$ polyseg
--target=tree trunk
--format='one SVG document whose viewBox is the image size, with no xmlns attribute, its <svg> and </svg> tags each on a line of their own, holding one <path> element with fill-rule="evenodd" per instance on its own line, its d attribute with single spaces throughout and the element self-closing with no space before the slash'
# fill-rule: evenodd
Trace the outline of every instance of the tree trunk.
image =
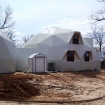
<svg viewBox="0 0 105 105">
<path fill-rule="evenodd" d="M 101 43 L 99 46 L 100 46 L 99 49 L 101 53 L 101 45 L 102 47 Z"/>
</svg>

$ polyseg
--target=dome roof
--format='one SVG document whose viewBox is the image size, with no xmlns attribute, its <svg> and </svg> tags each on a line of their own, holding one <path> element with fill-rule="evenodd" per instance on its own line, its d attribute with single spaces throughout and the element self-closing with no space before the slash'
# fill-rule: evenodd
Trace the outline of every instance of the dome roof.
<svg viewBox="0 0 105 105">
<path fill-rule="evenodd" d="M 52 28 L 50 29 L 46 29 L 45 31 L 38 34 L 34 36 L 28 41 L 24 47 L 25 48 L 33 48 L 35 49 L 35 53 L 41 53 L 47 56 L 48 59 L 55 60 L 61 60 L 65 54 L 68 50 L 76 51 L 78 56 L 80 57 L 78 58 L 82 58 L 85 52 L 88 51 L 93 51 L 93 46 L 91 46 L 85 38 L 82 38 L 81 33 L 76 31 L 72 31 L 67 29 L 56 28 Z M 81 43 L 79 45 L 75 44 L 72 44 L 72 38 L 75 33 L 78 34 L 80 39 L 79 39 Z"/>
<path fill-rule="evenodd" d="M 64 29 L 57 27 L 53 27 L 49 28 L 46 28 L 46 30 L 40 33 L 43 34 L 62 34 L 71 32 L 72 31 L 68 29 Z"/>
<path fill-rule="evenodd" d="M 56 27 L 58 28 L 47 28 L 45 31 L 38 34 L 34 36 L 28 41 L 24 47 L 25 48 L 36 48 L 38 44 L 39 45 L 44 45 L 53 46 L 65 44 L 68 44 L 70 41 L 75 32 L 76 31 L 72 31 L 68 29 L 63 29 Z M 90 47 L 91 47 L 88 42 L 84 39 L 83 40 L 84 44 L 85 44 Z M 80 35 L 81 37 L 81 34 Z"/>
</svg>

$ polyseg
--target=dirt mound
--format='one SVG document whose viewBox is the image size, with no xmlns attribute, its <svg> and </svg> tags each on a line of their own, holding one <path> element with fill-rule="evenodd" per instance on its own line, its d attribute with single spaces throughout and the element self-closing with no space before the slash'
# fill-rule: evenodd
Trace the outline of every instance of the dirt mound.
<svg viewBox="0 0 105 105">
<path fill-rule="evenodd" d="M 10 74 L 6 74 L 8 75 L 4 75 L 0 76 L 0 99 L 12 100 L 13 99 L 20 99 L 24 100 L 25 98 L 25 100 L 31 98 L 33 96 L 35 96 L 39 94 L 39 89 L 33 85 L 27 82 L 27 80 L 32 79 L 32 76 L 21 74 L 14 74 L 16 75 Z"/>
</svg>

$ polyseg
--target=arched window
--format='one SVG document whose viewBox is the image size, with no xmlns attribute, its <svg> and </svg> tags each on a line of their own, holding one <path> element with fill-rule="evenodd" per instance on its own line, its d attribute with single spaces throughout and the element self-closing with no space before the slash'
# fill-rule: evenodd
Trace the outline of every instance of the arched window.
<svg viewBox="0 0 105 105">
<path fill-rule="evenodd" d="M 89 51 L 88 53 L 87 51 L 84 56 L 85 60 L 84 58 L 85 61 L 89 61 L 90 55 Z"/>
<path fill-rule="evenodd" d="M 79 35 L 74 35 L 73 38 L 73 44 L 79 44 Z"/>
<path fill-rule="evenodd" d="M 67 54 L 67 61 L 74 61 L 74 51 L 68 51 Z"/>
</svg>

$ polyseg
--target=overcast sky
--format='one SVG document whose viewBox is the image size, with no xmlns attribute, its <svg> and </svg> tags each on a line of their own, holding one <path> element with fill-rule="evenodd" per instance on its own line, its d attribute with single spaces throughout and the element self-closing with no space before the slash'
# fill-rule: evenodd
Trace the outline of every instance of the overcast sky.
<svg viewBox="0 0 105 105">
<path fill-rule="evenodd" d="M 103 3 L 100 3 L 95 0 L 0 0 L 0 3 L 2 7 L 9 5 L 12 7 L 13 11 L 13 20 L 17 21 L 16 22 L 15 28 L 13 29 L 17 32 L 15 33 L 18 37 L 19 38 L 25 35 L 36 34 L 43 31 L 47 28 L 49 27 L 56 26 L 58 27 L 70 29 L 74 31 L 79 31 L 83 34 L 89 32 L 90 28 L 89 16 L 91 13 L 96 11 L 102 8 L 103 7 Z"/>
</svg>

